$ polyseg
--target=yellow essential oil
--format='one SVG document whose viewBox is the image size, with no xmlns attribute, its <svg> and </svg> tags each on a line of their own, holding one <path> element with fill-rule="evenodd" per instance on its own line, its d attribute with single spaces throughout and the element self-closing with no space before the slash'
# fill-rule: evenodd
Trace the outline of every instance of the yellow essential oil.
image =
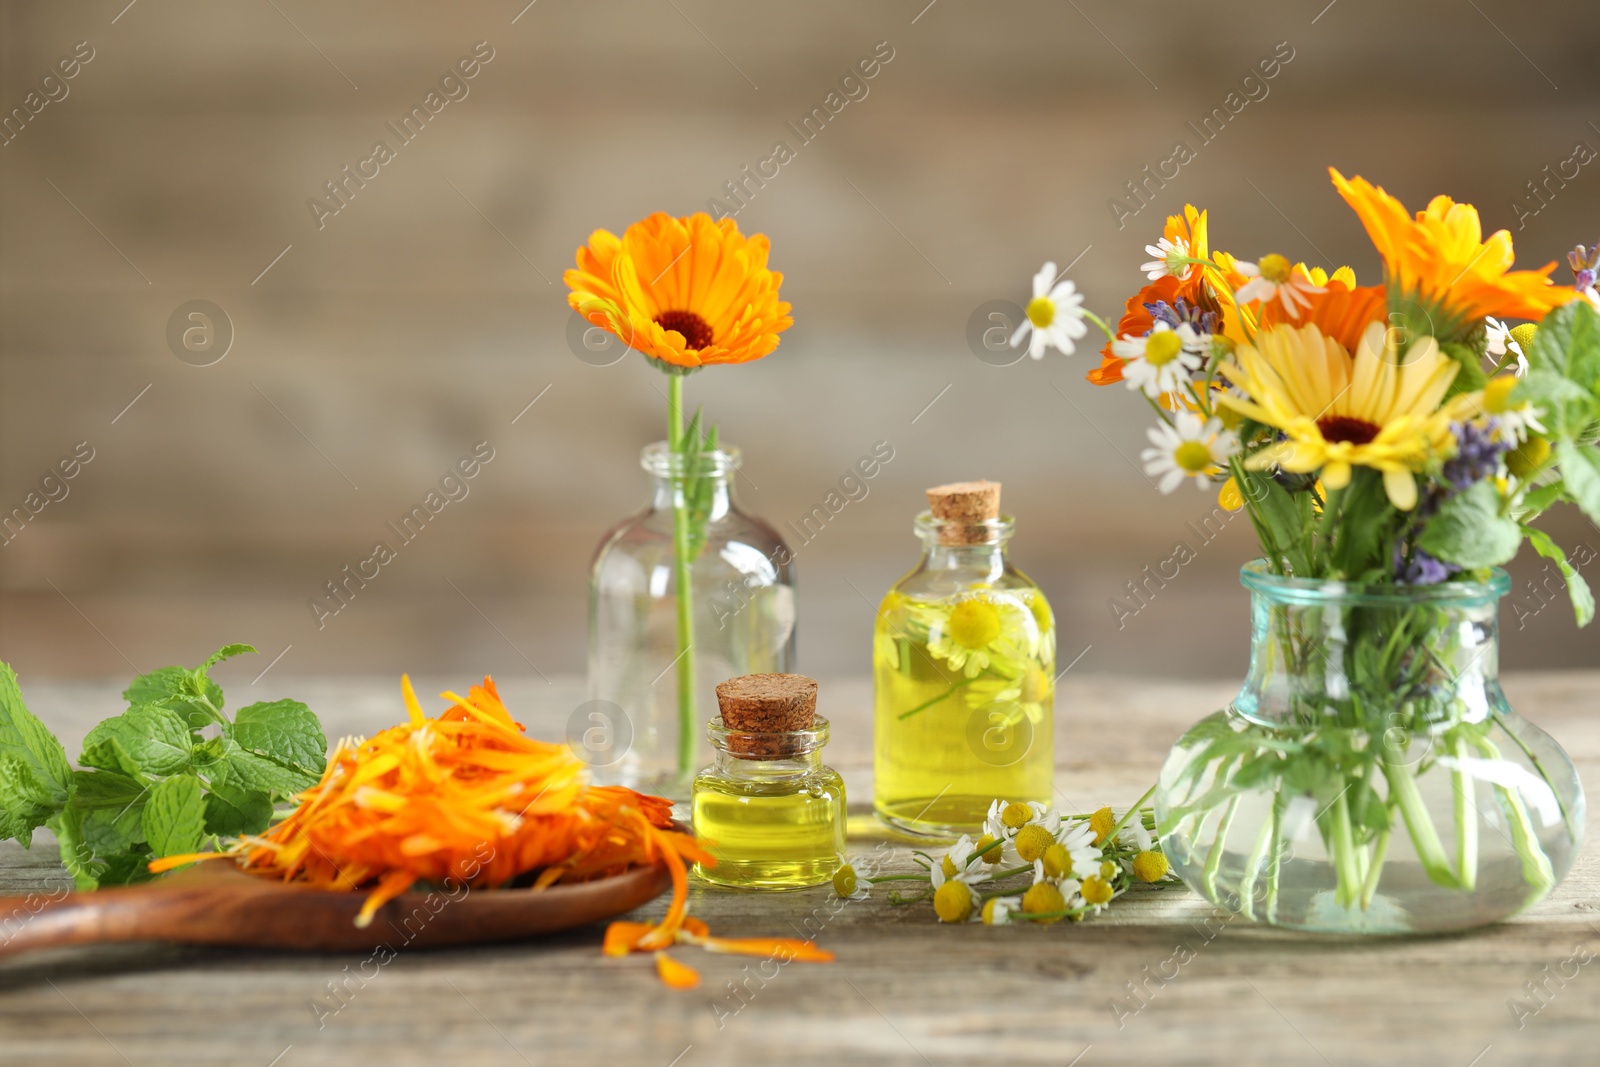
<svg viewBox="0 0 1600 1067">
<path fill-rule="evenodd" d="M 837 869 L 846 844 L 846 797 L 842 776 L 821 762 L 821 750 L 828 738 L 828 720 L 814 714 L 815 682 L 801 676 L 768 674 L 730 680 L 716 687 L 723 714 L 707 726 L 715 761 L 693 781 L 691 803 L 693 830 L 717 862 L 695 866 L 698 877 L 713 884 L 750 889 L 792 889 L 828 883 Z"/>
<path fill-rule="evenodd" d="M 925 512 L 916 522 L 926 547 L 920 564 L 887 594 L 878 613 L 874 637 L 875 733 L 875 810 L 881 819 L 908 832 L 946 837 L 979 831 L 993 799 L 1050 802 L 1053 792 L 1055 631 L 1050 605 L 1032 581 L 1006 561 L 1005 545 L 1015 524 L 999 515 L 955 529 Z"/>
</svg>

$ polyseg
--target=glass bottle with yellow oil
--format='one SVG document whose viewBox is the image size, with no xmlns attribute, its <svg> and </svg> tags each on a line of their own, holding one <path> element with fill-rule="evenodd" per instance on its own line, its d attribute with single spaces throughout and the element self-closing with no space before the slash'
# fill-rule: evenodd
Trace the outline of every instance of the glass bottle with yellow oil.
<svg viewBox="0 0 1600 1067">
<path fill-rule="evenodd" d="M 821 763 L 821 750 L 830 736 L 827 719 L 815 713 L 817 685 L 814 680 L 795 674 L 757 674 L 729 680 L 715 687 L 721 715 L 707 725 L 715 760 L 693 780 L 691 807 L 694 832 L 711 853 L 716 863 L 696 865 L 698 877 L 719 885 L 757 889 L 789 889 L 818 885 L 831 881 L 845 848 L 845 789 L 841 775 Z"/>
<path fill-rule="evenodd" d="M 1010 564 L 1006 549 L 1015 521 L 999 512 L 1000 484 L 981 481 L 946 485 L 927 490 L 931 509 L 917 517 L 915 527 L 924 547 L 919 564 L 887 593 L 878 612 L 874 637 L 875 735 L 875 809 L 880 818 L 903 831 L 945 837 L 979 831 L 992 800 L 1052 801 L 1055 631 L 1051 608 L 1033 581 Z"/>
</svg>

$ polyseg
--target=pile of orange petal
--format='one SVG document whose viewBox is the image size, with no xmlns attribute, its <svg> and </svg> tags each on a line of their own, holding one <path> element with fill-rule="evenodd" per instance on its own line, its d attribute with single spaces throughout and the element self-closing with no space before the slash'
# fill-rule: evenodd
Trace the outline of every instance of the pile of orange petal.
<svg viewBox="0 0 1600 1067">
<path fill-rule="evenodd" d="M 158 873 L 200 859 L 232 855 L 246 871 L 326 889 L 368 893 L 356 923 L 365 928 L 382 905 L 420 882 L 439 883 L 452 879 L 478 889 L 497 888 L 528 872 L 538 871 L 533 889 L 619 874 L 630 868 L 665 864 L 672 878 L 672 903 L 660 924 L 616 922 L 606 931 L 606 955 L 655 950 L 661 979 L 674 988 L 693 988 L 699 975 L 660 951 L 676 943 L 698 944 L 715 951 L 826 961 L 833 957 L 810 942 L 788 939 L 720 939 L 710 937 L 704 924 L 687 916 L 687 862 L 714 862 L 690 835 L 674 828 L 670 801 L 618 786 L 590 786 L 586 766 L 566 746 L 529 739 L 504 706 L 490 678 L 463 697 L 445 692 L 453 706 L 433 720 L 425 717 L 407 677 L 401 683 L 410 720 L 364 741 L 345 740 L 335 747 L 320 783 L 300 795 L 298 808 L 264 835 L 245 838 L 230 852 L 167 857 L 150 865 Z"/>
</svg>

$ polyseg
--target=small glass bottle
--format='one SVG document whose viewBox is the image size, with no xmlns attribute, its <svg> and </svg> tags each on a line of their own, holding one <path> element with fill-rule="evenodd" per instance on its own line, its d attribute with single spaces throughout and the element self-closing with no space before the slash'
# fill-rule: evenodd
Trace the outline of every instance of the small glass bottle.
<svg viewBox="0 0 1600 1067">
<path fill-rule="evenodd" d="M 1037 585 L 1008 562 L 1005 548 L 1015 526 L 1012 517 L 999 515 L 1000 484 L 980 481 L 939 486 L 927 491 L 931 509 L 917 518 L 915 528 L 925 547 L 919 564 L 887 593 L 878 612 L 873 648 L 875 705 L 875 810 L 882 820 L 904 831 L 943 837 L 980 831 L 991 801 L 1052 801 L 1055 631 L 1051 609 Z"/>
<path fill-rule="evenodd" d="M 729 680 L 715 687 L 721 713 L 706 729 L 714 749 L 714 762 L 694 779 L 692 790 L 692 827 L 717 862 L 695 867 L 699 878 L 718 885 L 756 889 L 793 889 L 823 884 L 832 879 L 845 848 L 846 800 L 842 776 L 821 762 L 821 750 L 830 736 L 827 719 L 815 713 L 817 682 L 795 674 L 757 674 Z"/>
</svg>

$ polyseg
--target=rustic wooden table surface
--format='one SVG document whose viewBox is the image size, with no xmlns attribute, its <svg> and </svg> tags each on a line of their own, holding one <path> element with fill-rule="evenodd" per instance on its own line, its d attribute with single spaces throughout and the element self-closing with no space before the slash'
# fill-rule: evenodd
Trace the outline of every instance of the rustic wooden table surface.
<svg viewBox="0 0 1600 1067">
<path fill-rule="evenodd" d="M 1211 911 L 1186 890 L 1138 892 L 1091 922 L 1036 928 L 937 925 L 927 906 L 894 907 L 880 899 L 838 904 L 825 889 L 766 895 L 694 889 L 691 908 L 723 935 L 783 935 L 807 928 L 839 956 L 835 965 L 788 964 L 767 982 L 748 978 L 749 960 L 681 950 L 705 980 L 687 994 L 661 988 L 647 958 L 602 959 L 599 926 L 538 942 L 475 949 L 403 952 L 365 984 L 344 979 L 365 957 L 131 945 L 59 950 L 0 963 L 0 1065 L 406 1065 L 633 1064 L 662 1067 L 714 1064 L 1100 1064 L 1112 1062 L 1492 1065 L 1600 1062 L 1600 973 L 1583 966 L 1600 952 L 1600 886 L 1591 842 L 1568 879 L 1543 904 L 1511 922 L 1465 936 L 1355 941 L 1292 935 L 1235 923 L 1202 925 Z M 1226 701 L 1232 686 L 1086 677 L 1065 681 L 1058 697 L 1058 787 L 1069 810 L 1132 802 L 1151 781 L 1168 746 L 1185 726 Z M 1600 779 L 1599 673 L 1512 676 L 1505 685 L 1515 705 L 1565 743 L 1591 789 Z M 312 704 L 333 733 L 370 733 L 403 717 L 391 680 L 278 679 L 244 700 L 294 695 Z M 859 802 L 871 794 L 869 694 L 864 682 L 823 680 L 823 705 L 836 727 L 828 754 Z M 26 683 L 28 701 L 73 752 L 92 722 L 120 710 L 115 685 Z M 553 736 L 583 697 L 575 679 L 501 681 L 509 700 L 542 735 Z M 51 889 L 66 879 L 43 839 L 30 851 L 0 847 L 0 893 Z M 864 818 L 852 853 L 879 848 Z M 1147 989 L 1142 1003 L 1128 995 L 1129 982 Z M 330 982 L 348 989 L 342 1002 L 329 995 Z"/>
</svg>

